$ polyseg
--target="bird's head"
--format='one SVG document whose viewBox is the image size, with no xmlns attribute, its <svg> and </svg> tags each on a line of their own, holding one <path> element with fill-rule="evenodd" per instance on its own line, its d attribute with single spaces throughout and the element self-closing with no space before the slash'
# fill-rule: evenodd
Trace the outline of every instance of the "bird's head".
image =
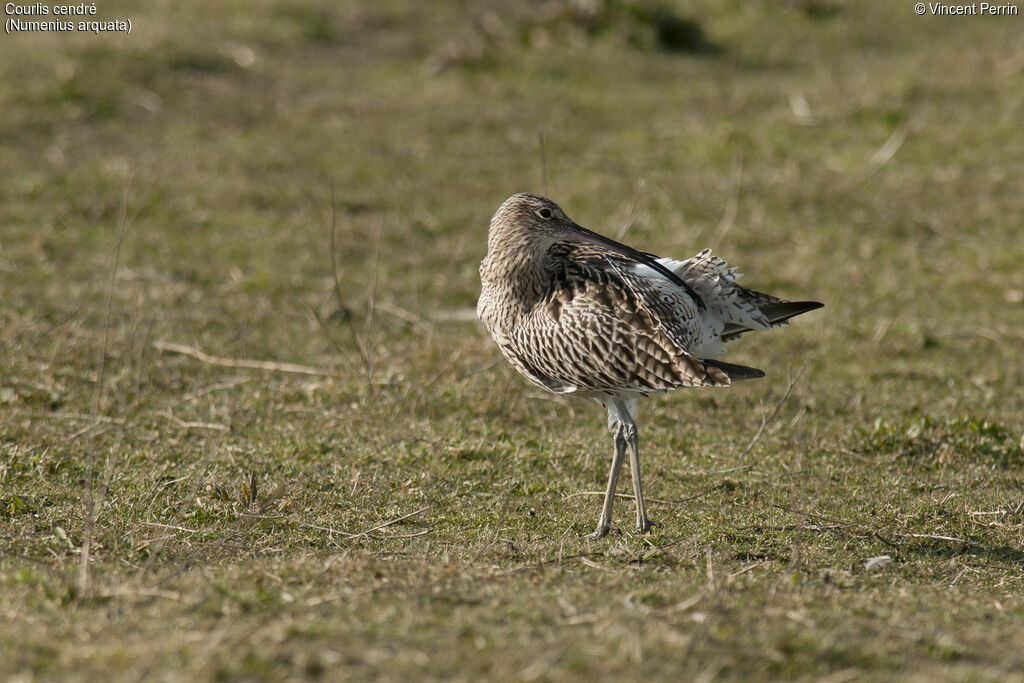
<svg viewBox="0 0 1024 683">
<path fill-rule="evenodd" d="M 544 197 L 526 193 L 511 195 L 497 210 L 491 220 L 489 230 L 489 241 L 492 245 L 499 244 L 506 248 L 510 246 L 541 252 L 557 240 L 573 237 L 573 233 L 582 229 L 554 202 Z"/>
<path fill-rule="evenodd" d="M 640 251 L 578 225 L 554 202 L 544 197 L 527 193 L 520 193 L 511 196 L 502 204 L 491 219 L 488 236 L 488 253 L 482 265 L 482 278 L 487 271 L 504 271 L 525 267 L 535 267 L 544 264 L 544 256 L 553 244 L 560 242 L 595 248 L 606 254 L 613 254 L 629 263 L 642 264 L 659 273 L 668 281 L 687 291 L 701 309 L 705 307 L 702 299 L 675 273 L 669 270 L 652 254 Z"/>
<path fill-rule="evenodd" d="M 571 219 L 555 202 L 542 196 L 526 193 L 520 193 L 511 196 L 502 204 L 491 219 L 488 237 L 490 251 L 517 254 L 527 258 L 539 256 L 556 242 L 597 245 L 602 248 L 644 261 L 648 260 L 644 255 L 627 246 L 584 228 Z"/>
</svg>

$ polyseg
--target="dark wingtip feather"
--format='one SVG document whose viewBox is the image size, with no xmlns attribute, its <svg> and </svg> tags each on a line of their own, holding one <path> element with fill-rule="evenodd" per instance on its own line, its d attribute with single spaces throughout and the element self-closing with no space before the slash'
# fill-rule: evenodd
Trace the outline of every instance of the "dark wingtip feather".
<svg viewBox="0 0 1024 683">
<path fill-rule="evenodd" d="M 715 368 L 725 373 L 730 381 L 735 381 L 760 378 L 765 376 L 764 371 L 752 367 L 729 363 L 723 361 L 710 359 L 700 359 L 705 366 Z"/>
<path fill-rule="evenodd" d="M 813 301 L 799 301 L 795 302 L 776 302 L 760 305 L 761 310 L 773 325 L 778 324 L 798 315 L 824 307 L 824 303 Z"/>
<path fill-rule="evenodd" d="M 813 301 L 800 301 L 796 302 L 784 301 L 774 301 L 762 304 L 758 306 L 772 327 L 779 325 L 787 324 L 788 320 L 798 315 L 824 307 L 824 303 Z M 726 324 L 721 336 L 722 340 L 727 342 L 735 340 L 747 332 L 753 331 L 751 327 L 730 323 Z"/>
</svg>

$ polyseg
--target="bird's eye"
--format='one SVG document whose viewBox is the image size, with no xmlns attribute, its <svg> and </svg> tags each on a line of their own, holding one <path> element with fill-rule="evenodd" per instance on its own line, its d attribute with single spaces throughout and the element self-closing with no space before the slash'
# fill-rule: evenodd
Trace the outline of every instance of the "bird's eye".
<svg viewBox="0 0 1024 683">
<path fill-rule="evenodd" d="M 552 213 L 550 209 L 546 208 L 541 209 L 536 212 L 538 216 L 544 219 L 548 219 L 552 218 Z"/>
</svg>

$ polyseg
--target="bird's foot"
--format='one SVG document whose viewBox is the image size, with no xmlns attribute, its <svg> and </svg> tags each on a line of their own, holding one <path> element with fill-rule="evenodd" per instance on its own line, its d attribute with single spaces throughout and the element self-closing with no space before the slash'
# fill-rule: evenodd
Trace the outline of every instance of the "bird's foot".
<svg viewBox="0 0 1024 683">
<path fill-rule="evenodd" d="M 637 523 L 637 531 L 641 534 L 645 534 L 651 531 L 655 527 L 663 527 L 663 524 L 646 518 Z"/>
<path fill-rule="evenodd" d="M 599 524 L 595 531 L 589 534 L 585 535 L 585 538 L 592 540 L 598 540 L 606 536 L 611 530 L 621 534 L 621 529 L 610 524 Z"/>
</svg>

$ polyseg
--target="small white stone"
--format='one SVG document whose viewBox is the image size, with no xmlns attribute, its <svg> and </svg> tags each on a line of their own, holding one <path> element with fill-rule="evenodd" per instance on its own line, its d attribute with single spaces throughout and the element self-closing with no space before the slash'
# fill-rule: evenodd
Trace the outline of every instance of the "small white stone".
<svg viewBox="0 0 1024 683">
<path fill-rule="evenodd" d="M 891 565 L 893 561 L 892 557 L 888 555 L 882 555 L 869 558 L 864 561 L 865 568 L 870 571 L 881 569 Z"/>
</svg>

